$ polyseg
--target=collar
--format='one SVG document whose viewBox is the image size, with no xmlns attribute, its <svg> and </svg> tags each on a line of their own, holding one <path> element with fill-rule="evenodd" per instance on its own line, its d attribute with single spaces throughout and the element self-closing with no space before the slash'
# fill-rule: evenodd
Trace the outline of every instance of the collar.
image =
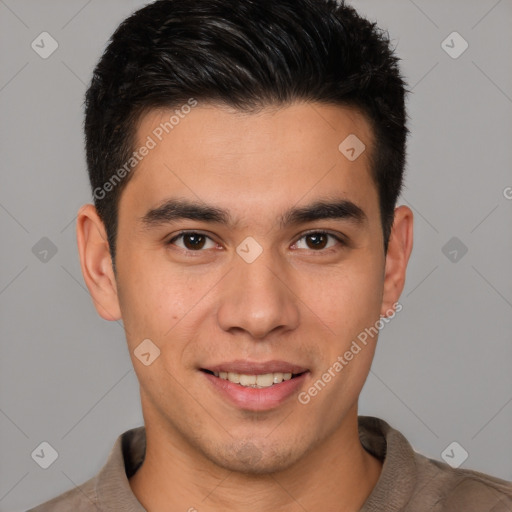
<svg viewBox="0 0 512 512">
<path fill-rule="evenodd" d="M 417 482 L 417 472 L 415 453 L 412 447 L 403 435 L 381 419 L 369 416 L 358 416 L 359 437 L 364 448 L 373 455 L 383 461 L 383 467 L 377 483 L 360 512 L 381 512 L 383 503 L 386 503 L 386 512 L 398 512 L 404 508 L 413 492 Z M 146 512 L 132 491 L 128 480 L 137 470 L 144 460 L 146 445 L 145 427 L 138 427 L 125 432 L 118 437 L 105 464 L 97 476 L 95 489 L 101 509 L 107 511 Z"/>
</svg>

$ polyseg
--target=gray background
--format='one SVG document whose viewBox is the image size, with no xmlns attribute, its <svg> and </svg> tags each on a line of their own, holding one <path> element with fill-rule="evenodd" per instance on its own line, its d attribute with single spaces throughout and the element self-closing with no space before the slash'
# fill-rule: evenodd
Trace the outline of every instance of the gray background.
<svg viewBox="0 0 512 512">
<path fill-rule="evenodd" d="M 402 300 L 403 311 L 382 331 L 373 367 L 361 396 L 360 413 L 379 416 L 403 432 L 417 451 L 436 459 L 453 440 L 461 444 L 470 455 L 461 467 L 476 469 L 512 481 L 512 221 L 512 201 L 504 196 L 512 185 L 512 59 L 512 1 L 353 0 L 357 9 L 390 31 L 412 91 L 409 101 L 411 135 L 406 186 L 402 201 L 415 211 L 415 244 Z M 0 0 L 0 144 L 1 156 L 0 221 L 2 232 L 0 279 L 1 356 L 0 361 L 0 511 L 23 511 L 92 477 L 103 464 L 118 434 L 142 423 L 137 381 L 127 352 L 122 327 L 97 316 L 83 282 L 76 249 L 74 217 L 80 205 L 91 200 L 84 161 L 82 137 L 82 100 L 94 66 L 117 23 L 144 2 L 121 0 L 67 0 L 55 1 Z M 45 471 L 35 463 L 30 454 L 44 440 L 58 451 L 58 459 Z M 42 31 L 48 31 L 60 46 L 48 59 L 42 59 L 30 46 Z M 440 45 L 455 30 L 470 44 L 468 50 L 455 60 Z M 40 238 L 49 238 L 58 252 L 40 253 L 49 245 Z M 460 48 L 460 40 L 449 41 L 454 51 Z M 443 249 L 452 236 L 458 239 Z"/>
</svg>

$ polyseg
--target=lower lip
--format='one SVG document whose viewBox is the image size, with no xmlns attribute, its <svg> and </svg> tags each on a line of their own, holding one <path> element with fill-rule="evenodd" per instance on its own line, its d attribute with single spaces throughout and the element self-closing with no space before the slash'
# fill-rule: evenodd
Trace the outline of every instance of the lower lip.
<svg viewBox="0 0 512 512">
<path fill-rule="evenodd" d="M 287 399 L 296 393 L 304 383 L 308 372 L 306 372 L 296 377 L 265 388 L 259 388 L 245 387 L 205 372 L 201 372 L 221 395 L 236 406 L 242 409 L 254 411 L 261 411 L 270 410 L 278 407 Z"/>
</svg>

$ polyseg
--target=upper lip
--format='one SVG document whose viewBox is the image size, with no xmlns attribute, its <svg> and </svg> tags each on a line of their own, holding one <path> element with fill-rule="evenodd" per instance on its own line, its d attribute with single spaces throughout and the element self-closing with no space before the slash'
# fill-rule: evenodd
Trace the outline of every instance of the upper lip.
<svg viewBox="0 0 512 512">
<path fill-rule="evenodd" d="M 234 360 L 232 361 L 218 364 L 210 366 L 206 366 L 200 369 L 212 371 L 213 372 L 230 372 L 242 374 L 255 375 L 280 372 L 296 374 L 308 371 L 307 368 L 294 364 L 283 361 L 275 360 L 260 362 L 254 362 L 246 360 Z"/>
</svg>

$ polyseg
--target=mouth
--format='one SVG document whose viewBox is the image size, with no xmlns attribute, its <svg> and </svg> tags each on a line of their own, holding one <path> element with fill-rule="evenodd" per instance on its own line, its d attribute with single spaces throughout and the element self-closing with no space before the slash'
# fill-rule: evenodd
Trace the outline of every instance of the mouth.
<svg viewBox="0 0 512 512">
<path fill-rule="evenodd" d="M 206 369 L 201 369 L 201 371 L 240 386 L 258 389 L 267 388 L 280 384 L 283 382 L 299 377 L 307 372 L 305 371 L 295 373 L 289 372 L 273 372 L 261 374 L 249 374 L 234 372 L 221 371 L 217 372 Z"/>
<path fill-rule="evenodd" d="M 221 399 L 240 409 L 251 411 L 266 411 L 277 408 L 292 396 L 300 391 L 305 384 L 310 371 L 305 368 L 278 361 L 272 361 L 264 363 L 253 363 L 241 360 L 206 368 L 200 368 L 200 371 L 211 385 L 210 389 Z"/>
</svg>

